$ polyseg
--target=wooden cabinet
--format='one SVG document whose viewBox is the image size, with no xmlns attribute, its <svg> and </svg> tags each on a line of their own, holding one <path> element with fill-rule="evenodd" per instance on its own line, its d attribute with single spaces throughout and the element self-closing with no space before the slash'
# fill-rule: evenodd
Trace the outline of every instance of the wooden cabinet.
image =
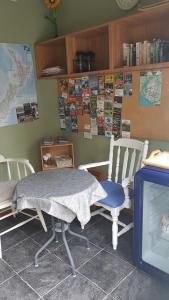
<svg viewBox="0 0 169 300">
<path fill-rule="evenodd" d="M 69 143 L 65 144 L 60 144 L 46 145 L 42 145 L 40 146 L 41 158 L 42 166 L 42 170 L 53 169 L 59 167 L 74 167 L 74 156 L 73 145 L 72 143 Z"/>
<path fill-rule="evenodd" d="M 87 74 L 94 74 L 115 72 L 124 71 L 131 71 L 147 69 L 165 68 L 169 66 L 169 62 L 164 62 L 156 64 L 140 65 L 139 66 L 123 67 L 123 43 L 133 43 L 156 39 L 169 40 L 169 33 L 168 29 L 169 25 L 169 5 L 165 5 L 146 11 L 138 13 L 134 15 L 116 20 L 99 26 L 73 33 L 61 37 L 38 43 L 35 46 L 36 66 L 38 78 L 45 78 L 42 75 L 42 70 L 49 67 L 60 66 L 65 68 L 64 74 L 50 76 L 46 76 L 47 79 L 53 78 L 85 76 Z M 73 62 L 77 51 L 82 51 L 84 52 L 91 51 L 95 53 L 95 70 L 90 72 L 78 73 L 74 73 Z"/>
</svg>

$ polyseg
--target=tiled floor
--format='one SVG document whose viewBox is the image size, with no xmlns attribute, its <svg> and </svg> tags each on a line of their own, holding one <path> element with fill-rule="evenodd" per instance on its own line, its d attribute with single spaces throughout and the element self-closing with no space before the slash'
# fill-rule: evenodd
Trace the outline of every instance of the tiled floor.
<svg viewBox="0 0 169 300">
<path fill-rule="evenodd" d="M 33 259 L 36 252 L 48 237 L 50 233 L 50 222 L 48 216 L 46 216 L 49 229 L 49 233 L 44 233 L 38 221 L 33 221 L 22 227 L 6 235 L 2 238 L 3 260 L 0 260 L 0 300 L 32 300 L 36 299 L 53 300 L 152 300 L 169 300 L 169 286 L 163 282 L 163 283 L 138 269 L 132 264 L 132 234 L 130 231 L 119 239 L 118 251 L 113 251 L 111 244 L 111 223 L 107 220 L 97 216 L 92 219 L 82 233 L 90 239 L 90 250 L 87 250 L 84 241 L 68 236 L 69 243 L 75 263 L 77 276 L 73 279 L 63 244 L 60 238 L 58 243 L 54 242 L 44 252 L 39 260 L 39 267 L 35 268 L 33 264 Z M 0 231 L 16 221 L 17 220 L 9 219 L 0 223 Z M 77 222 L 72 223 L 72 230 L 80 233 L 81 230 Z"/>
</svg>

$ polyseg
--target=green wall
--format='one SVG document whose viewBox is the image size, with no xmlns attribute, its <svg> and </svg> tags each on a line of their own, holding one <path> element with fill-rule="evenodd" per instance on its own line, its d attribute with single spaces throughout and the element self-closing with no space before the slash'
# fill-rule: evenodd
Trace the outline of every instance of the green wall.
<svg viewBox="0 0 169 300">
<path fill-rule="evenodd" d="M 40 163 L 39 144 L 42 137 L 46 135 L 56 136 L 61 133 L 59 129 L 59 125 L 58 116 L 56 108 L 56 80 L 38 80 L 36 82 L 40 119 L 34 122 L 4 127 L 0 127 L 0 152 L 7 157 L 24 157 L 28 158 L 36 169 L 40 169 Z M 18 0 L 16 3 L 9 0 L 0 0 L 1 4 L 0 15 L 0 42 L 21 43 L 28 43 L 33 46 L 35 42 L 47 39 L 54 36 L 54 28 L 44 17 L 47 11 L 41 0 Z M 59 10 L 59 33 L 64 34 L 106 22 L 116 18 L 127 14 L 119 10 L 116 5 L 114 0 L 84 0 L 62 0 L 62 5 Z M 75 147 L 75 158 L 76 164 L 92 161 L 102 160 L 107 157 L 109 140 L 108 138 L 98 136 L 90 140 L 84 139 L 82 134 L 64 134 L 72 137 Z M 159 147 L 166 150 L 169 149 L 169 143 L 165 142 L 150 141 L 150 150 Z M 133 9 L 130 13 L 134 13 Z"/>
<path fill-rule="evenodd" d="M 7 157 L 22 157 L 29 158 L 35 168 L 39 168 L 40 164 L 39 144 L 41 139 L 44 135 L 57 135 L 57 128 L 59 128 L 56 115 L 56 82 L 52 80 L 42 80 L 36 82 L 40 119 L 36 121 L 28 123 L 4 127 L 0 127 L 0 153 Z M 44 17 L 47 8 L 43 5 L 42 0 L 19 0 L 16 2 L 12 2 L 9 0 L 0 0 L 0 42 L 21 43 L 27 43 L 33 46 L 35 42 L 53 37 L 53 26 Z"/>
</svg>

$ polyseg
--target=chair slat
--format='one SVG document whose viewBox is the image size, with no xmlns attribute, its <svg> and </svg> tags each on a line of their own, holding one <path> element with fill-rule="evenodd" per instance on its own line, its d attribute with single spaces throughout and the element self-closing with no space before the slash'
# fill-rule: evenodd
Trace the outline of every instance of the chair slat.
<svg viewBox="0 0 169 300">
<path fill-rule="evenodd" d="M 26 166 L 24 163 L 24 175 L 26 178 L 27 174 L 28 176 Z"/>
<path fill-rule="evenodd" d="M 128 177 L 126 176 L 127 174 L 127 169 L 129 154 L 129 150 L 127 147 L 124 154 L 124 158 L 122 172 L 122 180 L 124 180 L 124 178 Z"/>
<path fill-rule="evenodd" d="M 121 152 L 121 147 L 118 147 L 117 154 L 116 168 L 115 171 L 115 181 L 117 184 L 118 180 L 119 174 L 120 158 Z"/>
<path fill-rule="evenodd" d="M 11 176 L 10 165 L 8 161 L 7 163 L 7 170 L 8 178 L 10 181 L 12 177 Z"/>
<path fill-rule="evenodd" d="M 130 165 L 129 172 L 129 177 L 132 177 L 134 173 L 134 169 L 136 158 L 136 149 L 134 149 L 132 153 Z"/>
<path fill-rule="evenodd" d="M 16 166 L 17 164 L 17 169 L 18 179 L 21 180 L 21 175 L 19 165 L 17 161 Z"/>
</svg>

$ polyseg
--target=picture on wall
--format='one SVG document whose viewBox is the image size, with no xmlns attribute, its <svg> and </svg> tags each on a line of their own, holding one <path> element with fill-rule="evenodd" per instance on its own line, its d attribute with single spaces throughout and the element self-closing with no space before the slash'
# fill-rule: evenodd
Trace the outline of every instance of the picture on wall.
<svg viewBox="0 0 169 300">
<path fill-rule="evenodd" d="M 162 80 L 161 71 L 159 70 L 157 71 L 145 71 L 140 73 L 140 105 L 143 106 L 149 106 L 160 105 L 161 93 L 161 88 Z"/>
<path fill-rule="evenodd" d="M 19 123 L 28 122 L 35 120 L 39 118 L 36 92 L 34 71 L 31 50 L 31 46 L 27 44 L 22 44 L 0 43 L 0 126 L 4 126 L 11 125 Z"/>
</svg>

